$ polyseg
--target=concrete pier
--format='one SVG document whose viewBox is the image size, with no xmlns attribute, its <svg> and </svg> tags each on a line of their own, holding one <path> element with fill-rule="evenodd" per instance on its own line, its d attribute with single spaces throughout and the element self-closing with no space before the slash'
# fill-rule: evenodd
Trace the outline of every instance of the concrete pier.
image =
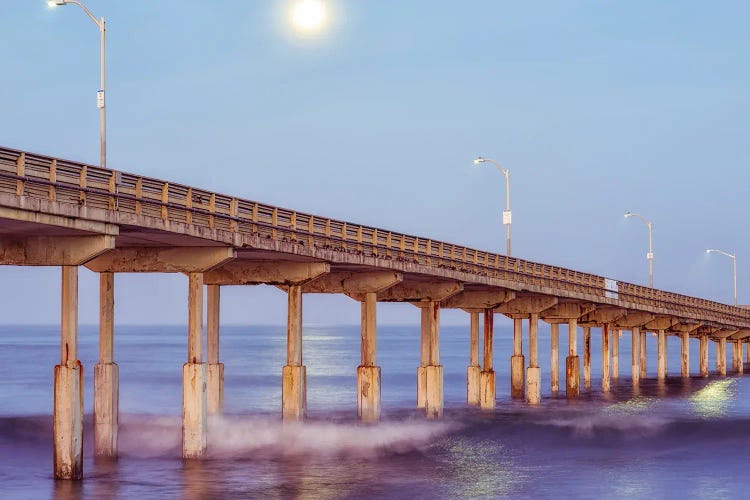
<svg viewBox="0 0 750 500">
<path fill-rule="evenodd" d="M 495 374 L 493 367 L 493 346 L 494 324 L 494 310 L 488 307 L 484 312 L 483 360 L 483 368 L 480 374 L 480 408 L 484 410 L 491 410 L 495 408 L 496 393 Z"/>
<path fill-rule="evenodd" d="M 610 392 L 610 351 L 609 347 L 610 335 L 609 326 L 605 324 L 602 327 L 602 343 L 601 347 L 602 357 L 602 392 Z"/>
<path fill-rule="evenodd" d="M 470 312 L 470 357 L 469 364 L 467 368 L 467 404 L 471 406 L 479 406 L 480 402 L 480 376 L 481 368 L 478 363 L 479 355 L 479 312 Z"/>
<path fill-rule="evenodd" d="M 590 327 L 584 327 L 583 330 L 584 358 L 583 362 L 584 366 L 583 368 L 584 376 L 584 389 L 590 389 L 591 387 L 591 331 Z"/>
<path fill-rule="evenodd" d="M 620 329 L 613 329 L 611 335 L 611 378 L 616 381 L 619 377 L 619 347 L 621 331 Z"/>
<path fill-rule="evenodd" d="M 726 369 L 726 338 L 721 338 L 716 341 L 716 370 L 720 375 L 725 376 L 727 372 Z"/>
<path fill-rule="evenodd" d="M 551 392 L 559 392 L 559 323 L 552 323 L 550 326 L 551 333 L 550 358 L 550 376 Z"/>
<path fill-rule="evenodd" d="M 700 375 L 703 377 L 707 377 L 709 373 L 708 362 L 708 335 L 701 335 L 699 338 L 699 363 Z"/>
<path fill-rule="evenodd" d="M 733 372 L 737 374 L 741 374 L 744 372 L 743 359 L 743 345 L 741 340 L 733 340 Z"/>
<path fill-rule="evenodd" d="M 440 303 L 436 301 L 430 301 L 421 306 L 421 365 L 418 369 L 417 378 L 417 386 L 418 390 L 417 403 L 418 408 L 424 408 L 427 418 L 441 418 L 443 413 L 443 367 L 440 363 L 439 348 L 439 325 Z"/>
<path fill-rule="evenodd" d="M 361 363 L 357 370 L 357 404 L 358 416 L 362 421 L 371 422 L 380 420 L 381 412 L 381 368 L 377 366 L 376 357 L 377 348 L 376 319 L 377 293 L 373 292 L 364 293 L 364 299 L 361 303 Z"/>
<path fill-rule="evenodd" d="M 99 361 L 94 367 L 94 456 L 113 458 L 117 457 L 118 451 L 119 388 L 119 367 L 114 362 L 113 339 L 114 331 L 114 274 L 109 272 L 100 273 L 100 314 L 99 337 Z"/>
<path fill-rule="evenodd" d="M 205 455 L 207 442 L 207 369 L 202 357 L 203 331 L 203 273 L 189 273 L 188 312 L 188 362 L 183 365 L 183 419 L 182 432 L 183 458 L 199 458 Z"/>
<path fill-rule="evenodd" d="M 287 363 L 282 370 L 282 420 L 287 421 L 300 421 L 304 419 L 306 414 L 306 368 L 302 363 L 303 358 L 302 347 L 302 287 L 298 285 L 290 285 L 288 289 L 287 352 Z"/>
<path fill-rule="evenodd" d="M 690 368 L 689 345 L 689 333 L 684 331 L 681 335 L 681 375 L 684 379 L 690 377 Z"/>
<path fill-rule="evenodd" d="M 569 398 L 577 398 L 580 393 L 580 359 L 577 353 L 577 320 L 571 318 L 568 322 L 568 355 L 566 358 L 566 396 Z"/>
<path fill-rule="evenodd" d="M 640 356 L 640 378 L 644 380 L 647 376 L 647 351 L 646 347 L 647 331 L 640 331 L 640 348 L 639 352 Z"/>
<path fill-rule="evenodd" d="M 514 318 L 513 321 L 514 331 L 513 338 L 514 344 L 513 355 L 511 358 L 511 398 L 523 399 L 525 394 L 524 379 L 524 369 L 525 361 L 522 349 L 522 343 L 523 323 L 522 319 Z"/>
<path fill-rule="evenodd" d="M 667 375 L 667 341 L 666 332 L 663 330 L 659 330 L 657 334 L 657 380 L 664 380 Z"/>
<path fill-rule="evenodd" d="M 222 413 L 223 409 L 224 395 L 224 364 L 219 362 L 220 315 L 220 285 L 207 285 L 207 305 L 206 309 L 207 313 L 207 339 L 206 343 L 207 349 L 207 413 L 210 415 Z"/>
<path fill-rule="evenodd" d="M 541 400 L 541 371 L 538 362 L 538 331 L 539 313 L 531 313 L 529 321 L 529 365 L 526 375 L 526 402 L 533 405 L 539 404 Z"/>
<path fill-rule="evenodd" d="M 83 368 L 77 357 L 78 266 L 62 266 L 61 313 L 61 361 L 54 369 L 53 441 L 54 445 L 53 457 L 54 477 L 58 479 L 82 479 L 83 475 L 82 447 L 83 439 Z"/>
<path fill-rule="evenodd" d="M 639 353 L 640 343 L 640 327 L 633 327 L 631 330 L 631 377 L 633 386 L 638 385 L 640 380 L 640 357 Z"/>
</svg>

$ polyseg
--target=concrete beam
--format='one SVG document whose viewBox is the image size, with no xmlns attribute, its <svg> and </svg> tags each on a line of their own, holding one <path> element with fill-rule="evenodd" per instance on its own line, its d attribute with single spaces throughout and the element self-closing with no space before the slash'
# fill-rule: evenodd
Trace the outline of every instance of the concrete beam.
<svg viewBox="0 0 750 500">
<path fill-rule="evenodd" d="M 227 247 L 189 247 L 169 248 L 147 247 L 145 248 L 118 248 L 86 263 L 86 267 L 95 272 L 136 273 L 147 272 L 185 273 L 204 272 L 235 258 L 236 254 L 233 248 Z"/>
<path fill-rule="evenodd" d="M 402 282 L 404 276 L 400 273 L 394 272 L 335 272 L 330 274 L 319 275 L 314 279 L 304 284 L 302 290 L 303 293 L 343 293 L 351 296 L 360 294 L 371 293 L 379 293 Z"/>
<path fill-rule="evenodd" d="M 643 326 L 644 330 L 650 331 L 654 331 L 667 330 L 679 323 L 677 319 L 669 316 L 657 316 Z"/>
<path fill-rule="evenodd" d="M 730 337 L 731 339 L 738 340 L 746 339 L 746 338 L 750 337 L 750 329 L 741 329 Z"/>
<path fill-rule="evenodd" d="M 522 295 L 496 307 L 495 311 L 506 315 L 514 319 L 527 318 L 532 314 L 538 314 L 558 304 L 558 298 L 549 296 L 539 295 Z"/>
<path fill-rule="evenodd" d="M 217 285 L 255 285 L 259 284 L 282 285 L 299 285 L 315 279 L 329 272 L 331 266 L 327 263 L 315 262 L 267 261 L 255 261 L 238 259 L 205 273 L 204 277 L 206 284 Z"/>
<path fill-rule="evenodd" d="M 668 331 L 670 333 L 675 333 L 680 334 L 687 333 L 690 335 L 698 331 L 703 324 L 699 322 L 681 321 L 671 326 Z"/>
<path fill-rule="evenodd" d="M 68 217 L 37 212 L 2 206 L 0 206 L 0 219 L 7 219 L 68 229 L 102 235 L 115 236 L 119 234 L 119 227 L 113 224 L 94 221 L 78 218 Z"/>
<path fill-rule="evenodd" d="M 115 248 L 115 237 L 110 235 L 94 235 L 92 236 L 39 237 L 16 238 L 5 236 L 0 237 L 0 265 L 37 266 L 77 266 Z"/>
<path fill-rule="evenodd" d="M 495 308 L 515 298 L 516 294 L 512 291 L 503 289 L 495 290 L 465 290 L 443 300 L 441 304 L 441 308 L 457 308 L 481 311 L 488 308 Z"/>
<path fill-rule="evenodd" d="M 715 339 L 725 339 L 730 338 L 741 331 L 737 329 L 717 329 L 711 336 Z"/>
<path fill-rule="evenodd" d="M 397 283 L 393 286 L 377 293 L 377 300 L 383 302 L 407 302 L 430 301 L 443 301 L 457 294 L 463 290 L 463 284 L 458 282 L 448 281 L 435 281 L 433 282 L 403 282 Z"/>
<path fill-rule="evenodd" d="M 626 313 L 625 309 L 609 306 L 598 306 L 596 310 L 587 314 L 580 318 L 579 323 L 580 326 L 586 326 L 590 327 L 593 326 L 606 325 L 617 322 L 621 318 L 625 317 Z"/>
<path fill-rule="evenodd" d="M 654 318 L 654 315 L 650 313 L 639 311 L 627 311 L 623 317 L 619 318 L 611 324 L 616 328 L 621 329 L 631 330 L 634 328 L 638 328 L 642 327 Z"/>
<path fill-rule="evenodd" d="M 570 319 L 577 319 L 596 310 L 596 305 L 591 303 L 565 301 L 557 304 L 549 309 L 545 310 L 539 317 L 544 321 L 551 324 L 558 324 L 562 323 L 567 324 Z"/>
</svg>

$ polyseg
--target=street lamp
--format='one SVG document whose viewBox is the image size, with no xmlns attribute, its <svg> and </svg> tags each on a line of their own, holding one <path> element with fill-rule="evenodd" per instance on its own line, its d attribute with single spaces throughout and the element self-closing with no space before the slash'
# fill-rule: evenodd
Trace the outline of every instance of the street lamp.
<svg viewBox="0 0 750 500">
<path fill-rule="evenodd" d="M 706 250 L 706 254 L 714 253 L 718 253 L 731 258 L 733 261 L 734 285 L 734 305 L 736 306 L 738 305 L 737 298 L 737 277 L 736 258 L 736 254 L 734 254 L 715 249 L 710 249 Z"/>
<path fill-rule="evenodd" d="M 97 93 L 97 106 L 100 112 L 100 166 L 106 169 L 106 122 L 105 99 L 105 46 L 106 24 L 104 17 L 97 19 L 87 7 L 77 0 L 51 0 L 46 3 L 51 7 L 62 6 L 72 4 L 79 6 L 97 26 L 100 32 L 100 89 Z"/>
<path fill-rule="evenodd" d="M 488 162 L 493 164 L 504 174 L 506 183 L 506 207 L 502 215 L 502 219 L 503 223 L 506 227 L 506 253 L 509 258 L 511 255 L 511 230 L 512 214 L 510 204 L 509 170 L 503 167 L 495 160 L 481 157 L 477 157 L 474 161 L 474 164 L 479 164 Z"/>
<path fill-rule="evenodd" d="M 639 218 L 648 228 L 649 244 L 649 249 L 647 254 L 647 258 L 649 262 L 649 279 L 650 287 L 653 288 L 653 258 L 654 256 L 652 246 L 652 232 L 653 224 L 643 216 L 637 213 L 627 212 L 625 215 L 626 218 L 635 217 Z"/>
</svg>

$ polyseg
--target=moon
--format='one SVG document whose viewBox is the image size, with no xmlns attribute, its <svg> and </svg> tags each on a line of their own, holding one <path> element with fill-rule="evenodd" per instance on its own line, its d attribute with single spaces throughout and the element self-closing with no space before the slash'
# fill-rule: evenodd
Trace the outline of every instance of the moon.
<svg viewBox="0 0 750 500">
<path fill-rule="evenodd" d="M 318 32 L 325 26 L 327 18 L 327 12 L 326 5 L 320 0 L 299 0 L 291 7 L 291 21 L 295 29 L 300 32 L 310 34 Z"/>
</svg>

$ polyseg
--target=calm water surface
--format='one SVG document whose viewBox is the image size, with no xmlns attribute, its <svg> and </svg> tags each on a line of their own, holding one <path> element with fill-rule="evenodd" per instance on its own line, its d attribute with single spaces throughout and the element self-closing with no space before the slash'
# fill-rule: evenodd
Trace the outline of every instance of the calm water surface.
<svg viewBox="0 0 750 500">
<path fill-rule="evenodd" d="M 96 327 L 80 328 L 80 357 L 85 367 L 85 481 L 79 482 L 53 481 L 51 440 L 52 370 L 59 357 L 58 327 L 0 326 L 0 481 L 3 498 L 356 498 L 377 497 L 400 498 L 508 497 L 543 498 L 742 498 L 750 495 L 749 453 L 750 445 L 750 377 L 669 378 L 665 385 L 649 378 L 635 391 L 630 382 L 630 335 L 625 332 L 620 343 L 620 378 L 607 396 L 600 391 L 600 330 L 592 331 L 592 388 L 574 403 L 549 391 L 549 334 L 544 328 L 539 334 L 543 379 L 543 405 L 532 409 L 509 399 L 509 358 L 512 348 L 511 329 L 498 318 L 496 328 L 497 411 L 485 414 L 465 407 L 465 373 L 468 356 L 468 326 L 441 328 L 441 359 L 445 367 L 445 418 L 438 422 L 426 422 L 415 410 L 415 376 L 419 355 L 419 326 L 379 327 L 378 363 L 382 366 L 383 423 L 371 426 L 356 423 L 355 371 L 359 361 L 359 330 L 358 326 L 304 327 L 304 354 L 308 372 L 308 422 L 302 425 L 280 425 L 280 372 L 285 360 L 285 329 L 279 326 L 222 327 L 221 356 L 226 371 L 225 415 L 209 421 L 209 457 L 205 461 L 185 463 L 180 459 L 181 366 L 186 355 L 186 327 L 117 327 L 115 353 L 120 369 L 120 460 L 114 464 L 93 461 L 91 426 L 93 369 L 97 354 Z M 679 340 L 669 338 L 670 372 L 679 374 Z M 656 338 L 648 337 L 649 375 L 655 374 Z M 698 341 L 691 341 L 691 365 L 697 371 Z M 711 367 L 716 353 L 710 345 Z M 562 327 L 561 346 L 567 341 Z"/>
</svg>

